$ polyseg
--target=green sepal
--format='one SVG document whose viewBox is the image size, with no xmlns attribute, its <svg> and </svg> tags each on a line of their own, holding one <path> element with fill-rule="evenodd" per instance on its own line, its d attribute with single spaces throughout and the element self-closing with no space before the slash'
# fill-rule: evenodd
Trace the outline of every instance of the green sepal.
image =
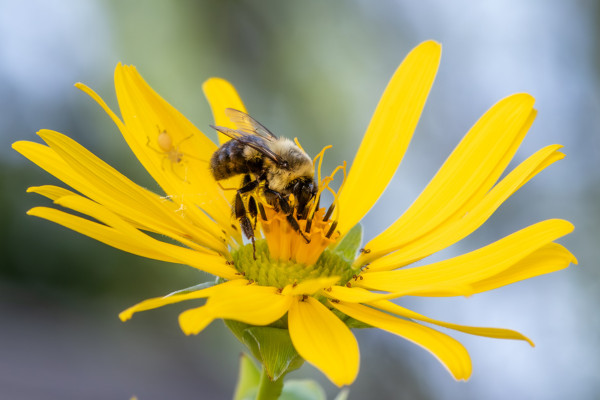
<svg viewBox="0 0 600 400">
<path fill-rule="evenodd" d="M 348 318 L 344 319 L 344 323 L 350 328 L 356 329 L 360 329 L 373 328 L 373 326 L 363 322 L 355 319 L 351 317 L 346 317 Z"/>
<path fill-rule="evenodd" d="M 356 224 L 343 238 L 339 243 L 333 250 L 333 254 L 334 253 L 338 255 L 351 264 L 355 260 L 357 252 L 362 242 L 363 230 L 361 224 Z"/>
<path fill-rule="evenodd" d="M 241 353 L 238 380 L 234 394 L 233 400 L 242 400 L 246 398 L 253 398 L 255 394 L 260 381 L 260 371 L 250 357 L 246 353 Z"/>
<path fill-rule="evenodd" d="M 340 311 L 336 309 L 332 309 L 331 312 L 332 312 L 339 318 L 350 328 L 362 329 L 369 328 L 373 328 L 373 326 L 360 321 L 348 316 Z"/>
<path fill-rule="evenodd" d="M 271 327 L 254 326 L 231 320 L 225 320 L 225 323 L 238 339 L 249 349 L 252 354 L 264 367 L 270 379 L 274 381 L 279 379 L 289 372 L 299 368 L 304 361 L 297 352 L 292 343 L 287 329 L 283 329 Z"/>
</svg>

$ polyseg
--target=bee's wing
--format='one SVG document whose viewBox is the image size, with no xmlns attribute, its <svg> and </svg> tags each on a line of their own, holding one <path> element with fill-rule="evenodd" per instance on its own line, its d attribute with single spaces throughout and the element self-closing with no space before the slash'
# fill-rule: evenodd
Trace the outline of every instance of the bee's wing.
<svg viewBox="0 0 600 400">
<path fill-rule="evenodd" d="M 272 133 L 265 127 L 247 114 L 238 110 L 230 108 L 226 108 L 225 113 L 232 122 L 237 126 L 240 131 L 251 134 L 255 134 L 269 141 L 277 140 L 277 136 Z"/>
<path fill-rule="evenodd" d="M 236 130 L 225 127 L 219 126 L 209 125 L 214 129 L 224 134 L 229 137 L 242 143 L 256 150 L 273 161 L 279 165 L 281 165 L 284 161 L 281 157 L 268 148 L 266 142 L 259 137 L 252 135 L 240 130 Z"/>
</svg>

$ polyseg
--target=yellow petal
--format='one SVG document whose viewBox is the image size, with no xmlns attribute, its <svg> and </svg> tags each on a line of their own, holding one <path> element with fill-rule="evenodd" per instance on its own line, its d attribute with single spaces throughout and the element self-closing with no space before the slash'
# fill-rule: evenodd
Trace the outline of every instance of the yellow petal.
<svg viewBox="0 0 600 400">
<path fill-rule="evenodd" d="M 44 151 L 38 147 L 26 146 L 25 152 L 33 147 L 36 151 L 25 155 L 41 166 L 77 190 L 99 203 L 103 204 L 116 213 L 136 221 L 142 226 L 149 230 L 169 236 L 190 236 L 195 242 L 223 253 L 227 252 L 222 236 L 221 230 L 213 221 L 206 219 L 204 224 L 199 226 L 190 224 L 186 219 L 177 214 L 174 203 L 161 198 L 136 184 L 97 157 L 73 140 L 57 132 L 43 130 L 38 133 L 52 148 Z M 66 173 L 58 170 L 68 164 Z M 60 157 L 61 161 L 56 161 L 56 155 Z M 52 150 L 57 154 L 51 156 Z"/>
<path fill-rule="evenodd" d="M 121 250 L 144 257 L 169 262 L 178 262 L 169 253 L 164 254 L 155 250 L 154 248 L 149 248 L 139 241 L 139 237 L 131 237 L 130 232 L 124 233 L 105 225 L 101 224 L 54 209 L 43 207 L 35 207 L 28 211 L 27 214 L 51 221 L 106 244 Z"/>
<path fill-rule="evenodd" d="M 132 228 L 125 228 L 125 221 L 118 222 L 119 229 L 101 224 L 54 209 L 42 207 L 37 207 L 28 211 L 28 214 L 46 219 L 121 250 L 144 257 L 168 262 L 185 264 L 217 276 L 227 279 L 234 279 L 239 278 L 236 270 L 227 265 L 224 257 L 199 252 L 159 241 Z"/>
<path fill-rule="evenodd" d="M 431 231 L 446 221 L 460 219 L 476 205 L 496 182 L 512 158 L 534 119 L 535 115 L 533 108 L 534 99 L 528 94 L 515 94 L 500 101 L 484 114 L 463 139 L 421 194 L 403 215 L 382 233 L 368 243 L 365 248 L 372 251 L 365 257 L 365 263 L 398 248 L 411 241 Z"/>
<path fill-rule="evenodd" d="M 523 229 L 480 249 L 449 259 L 431 264 L 422 266 L 391 271 L 375 272 L 365 271 L 362 275 L 364 279 L 356 282 L 356 286 L 391 292 L 415 291 L 414 295 L 427 296 L 446 296 L 448 288 L 459 287 L 472 288 L 475 283 L 489 278 L 499 274 L 554 240 L 571 232 L 574 228 L 569 222 L 562 220 L 546 220 Z M 467 290 L 462 295 L 471 295 L 473 291 Z"/>
<path fill-rule="evenodd" d="M 559 244 L 555 243 L 549 243 L 502 272 L 489 278 L 472 283 L 474 293 L 478 293 L 490 290 L 533 277 L 557 271 L 568 267 L 570 263 L 578 264 L 576 258 L 565 248 Z"/>
<path fill-rule="evenodd" d="M 41 168 L 76 190 L 84 194 L 93 192 L 94 186 L 83 178 L 79 173 L 74 170 L 54 151 L 48 147 L 38 143 L 26 141 L 18 141 L 12 145 L 13 149 L 20 153 L 25 157 L 37 165 Z"/>
<path fill-rule="evenodd" d="M 483 224 L 506 199 L 539 172 L 552 163 L 565 156 L 557 150 L 562 146 L 554 145 L 540 150 L 526 160 L 517 167 L 489 191 L 481 201 L 460 219 L 446 221 L 430 232 L 404 245 L 398 250 L 371 263 L 369 267 L 371 271 L 387 270 L 402 267 L 423 258 L 447 247 L 461 240 Z"/>
<path fill-rule="evenodd" d="M 279 319 L 288 311 L 292 298 L 281 294 L 276 287 L 253 285 L 233 286 L 224 287 L 212 295 L 204 306 L 197 309 L 187 310 L 181 314 L 179 320 L 182 330 L 187 334 L 195 334 L 205 327 L 204 322 L 210 317 L 214 319 L 219 318 L 240 321 L 252 325 L 267 325 Z"/>
<path fill-rule="evenodd" d="M 223 229 L 230 229 L 230 205 L 226 198 L 209 171 L 209 159 L 218 147 L 179 112 L 163 99 L 145 82 L 134 67 L 118 65 L 115 71 L 115 86 L 120 109 L 126 128 L 121 132 L 135 155 L 172 200 L 182 206 L 192 219 L 205 220 L 202 210 L 219 223 Z"/>
<path fill-rule="evenodd" d="M 226 287 L 232 286 L 237 287 L 243 286 L 248 284 L 248 281 L 244 279 L 235 279 L 224 283 L 188 293 L 170 295 L 148 299 L 141 302 L 123 311 L 118 315 L 122 322 L 130 320 L 134 313 L 154 309 L 167 305 L 189 300 L 205 298 L 209 297 Z"/>
<path fill-rule="evenodd" d="M 355 303 L 359 303 L 372 302 L 378 300 L 399 297 L 403 295 L 398 293 L 390 294 L 375 293 L 359 287 L 333 286 L 324 290 L 320 293 L 330 298 L 346 302 Z"/>
<path fill-rule="evenodd" d="M 203 90 L 212 110 L 215 125 L 236 129 L 235 124 L 225 115 L 225 108 L 232 108 L 246 113 L 247 112 L 243 103 L 236 90 L 230 82 L 220 78 L 211 78 L 203 83 Z M 231 139 L 222 133 L 218 133 L 219 139 L 219 143 L 223 143 Z"/>
<path fill-rule="evenodd" d="M 98 202 L 105 202 L 112 211 L 120 215 L 125 219 L 137 227 L 149 230 L 149 225 L 156 226 L 156 222 L 148 223 L 146 215 L 142 215 L 142 221 L 135 221 L 129 217 L 136 217 L 136 213 L 129 213 L 127 206 L 122 204 L 119 197 L 115 198 L 111 197 L 112 192 L 107 192 L 103 190 L 99 190 L 98 186 L 85 179 L 59 156 L 56 152 L 47 146 L 32 142 L 21 141 L 13 144 L 14 149 L 39 166 L 63 182 L 82 193 Z M 75 194 L 63 188 L 48 185 L 44 186 L 28 188 L 28 192 L 34 192 L 45 196 L 53 200 L 69 195 Z M 167 207 L 170 203 L 159 199 L 156 195 L 148 193 L 150 195 L 156 197 L 159 203 L 164 203 L 163 206 Z M 164 230 L 160 233 L 170 236 Z M 58 133 L 50 131 L 50 134 L 58 134 Z M 176 209 L 172 209 L 173 215 Z M 131 197 L 126 199 L 130 201 Z"/>
<path fill-rule="evenodd" d="M 353 162 L 346 181 L 338 197 L 340 216 L 338 228 L 342 235 L 359 222 L 375 203 L 388 184 L 402 159 L 417 124 L 437 71 L 441 54 L 441 47 L 437 42 L 429 41 L 421 44 L 408 54 L 391 79 L 378 105 Z"/>
<path fill-rule="evenodd" d="M 266 325 L 275 321 L 283 316 L 287 311 L 291 302 L 290 298 L 279 293 L 279 289 L 269 286 L 248 285 L 241 287 L 228 287 L 220 291 L 210 298 L 207 304 L 218 318 L 231 319 L 247 323 L 253 325 Z"/>
<path fill-rule="evenodd" d="M 44 186 L 32 187 L 28 188 L 27 191 L 29 193 L 34 193 L 42 195 L 54 201 L 58 204 L 60 204 L 61 200 L 67 197 L 73 196 L 77 197 L 78 195 L 73 192 L 63 188 L 51 185 L 42 185 Z M 136 221 L 121 215 L 120 217 L 129 224 L 137 229 L 144 229 L 148 230 L 149 227 L 143 226 Z"/>
<path fill-rule="evenodd" d="M 380 300 L 368 304 L 380 310 L 392 313 L 405 318 L 414 319 L 451 329 L 474 335 L 500 339 L 505 339 L 522 340 L 527 342 L 534 348 L 534 344 L 530 339 L 518 332 L 512 330 L 499 328 L 479 327 L 467 326 L 450 323 L 432 319 L 405 308 L 386 300 Z"/>
<path fill-rule="evenodd" d="M 55 203 L 64 207 L 69 208 L 80 213 L 87 215 L 107 225 L 134 236 L 138 235 L 145 238 L 149 236 L 143 234 L 134 226 L 126 220 L 122 218 L 118 215 L 112 212 L 107 208 L 84 197 L 76 195 L 64 196 L 56 200 Z M 207 254 L 216 255 L 215 252 L 199 245 L 183 236 L 171 235 L 172 238 L 187 247 L 191 248 L 196 251 Z"/>
<path fill-rule="evenodd" d="M 211 108 L 215 126 L 221 126 L 238 129 L 225 113 L 225 108 L 232 108 L 243 112 L 247 112 L 243 103 L 235 88 L 226 80 L 219 78 L 211 78 L 203 83 L 203 90 Z M 228 188 L 239 188 L 241 185 L 241 176 L 235 176 L 221 181 L 222 186 Z M 218 139 L 220 144 L 227 142 L 230 138 L 218 131 Z M 230 204 L 234 203 L 235 192 L 231 191 L 230 193 L 225 195 Z"/>
<path fill-rule="evenodd" d="M 213 314 L 211 309 L 205 306 L 196 308 L 185 311 L 179 315 L 179 323 L 182 330 L 186 335 L 198 334 L 216 318 Z"/>
<path fill-rule="evenodd" d="M 207 216 L 198 210 L 194 202 L 205 204 L 205 199 L 198 198 L 205 192 L 198 188 L 192 189 L 195 193 L 190 196 L 185 190 L 190 182 L 189 171 L 197 171 L 191 167 L 189 162 L 196 162 L 200 161 L 199 157 L 190 155 L 179 148 L 181 144 L 188 141 L 189 136 L 182 139 L 174 137 L 164 129 L 173 144 L 171 151 L 163 151 L 155 142 L 151 143 L 151 139 L 157 141 L 160 134 L 158 122 L 153 128 L 157 132 L 153 135 L 143 136 L 132 134 L 130 130 L 108 106 L 97 93 L 83 84 L 77 82 L 75 86 L 83 91 L 95 100 L 111 118 L 115 123 L 130 146 L 142 164 L 159 183 L 167 193 L 171 193 L 168 197 L 173 202 L 177 204 L 176 210 L 187 210 L 187 217 L 193 220 L 199 226 L 209 220 Z M 209 161 L 204 160 L 198 171 L 205 171 Z M 216 196 L 216 206 L 223 209 L 228 208 L 227 204 L 221 204 Z M 145 138 L 145 147 L 140 147 L 138 142 Z M 168 183 L 174 181 L 177 188 L 171 188 Z M 210 141 L 203 144 L 209 147 L 214 145 Z M 181 162 L 173 161 L 173 158 L 181 157 Z M 150 90 L 149 96 L 157 95 Z M 218 216 L 219 210 L 212 213 Z M 207 212 L 213 211 L 207 206 Z M 155 168 L 158 163 L 160 170 Z M 174 109 L 165 102 L 170 109 Z M 150 116 L 154 122 L 155 117 Z M 126 99 L 121 100 L 126 103 Z"/>
<path fill-rule="evenodd" d="M 383 330 L 390 332 L 406 339 L 422 347 L 434 355 L 448 370 L 456 380 L 466 380 L 470 377 L 472 368 L 470 358 L 466 349 L 456 340 L 448 336 L 430 328 L 420 325 L 416 323 L 404 320 L 362 305 L 341 302 L 339 303 L 329 303 L 334 307 L 343 313 L 353 318 Z"/>
<path fill-rule="evenodd" d="M 46 197 L 52 200 L 56 200 L 62 197 L 75 195 L 75 193 L 61 187 L 50 185 L 42 185 L 44 186 L 30 187 L 27 190 L 28 193 L 36 193 Z"/>
<path fill-rule="evenodd" d="M 310 279 L 293 285 L 292 284 L 288 285 L 283 289 L 282 294 L 287 295 L 311 295 L 321 289 L 328 287 L 335 284 L 339 280 L 339 276 L 334 276 L 330 277 L 323 277 L 314 279 Z"/>
<path fill-rule="evenodd" d="M 290 337 L 295 348 L 302 357 L 321 371 L 334 383 L 339 386 L 348 385 L 354 381 L 358 373 L 359 365 L 359 351 L 357 342 L 354 336 L 346 325 L 320 302 L 310 296 L 304 300 L 296 299 L 292 302 L 288 315 L 288 322 Z"/>
</svg>

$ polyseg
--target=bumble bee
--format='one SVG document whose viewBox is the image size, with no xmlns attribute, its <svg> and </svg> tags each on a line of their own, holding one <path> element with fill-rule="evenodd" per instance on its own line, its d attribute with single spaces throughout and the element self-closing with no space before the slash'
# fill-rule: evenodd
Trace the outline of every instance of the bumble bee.
<svg viewBox="0 0 600 400">
<path fill-rule="evenodd" d="M 229 108 L 224 111 L 238 129 L 232 129 L 220 126 L 210 126 L 233 139 L 223 144 L 211 157 L 210 168 L 214 178 L 218 181 L 238 175 L 244 175 L 242 186 L 237 191 L 233 211 L 246 237 L 254 242 L 254 229 L 248 217 L 241 195 L 259 188 L 268 203 L 276 209 L 283 211 L 289 224 L 309 242 L 302 232 L 294 215 L 294 210 L 298 218 L 305 219 L 308 212 L 308 203 L 317 195 L 317 187 L 314 181 L 314 166 L 311 158 L 290 139 L 276 136 L 261 124 L 245 113 Z M 248 213 L 255 218 L 261 205 L 251 196 L 248 201 Z M 290 205 L 289 196 L 294 195 L 295 205 Z"/>
</svg>

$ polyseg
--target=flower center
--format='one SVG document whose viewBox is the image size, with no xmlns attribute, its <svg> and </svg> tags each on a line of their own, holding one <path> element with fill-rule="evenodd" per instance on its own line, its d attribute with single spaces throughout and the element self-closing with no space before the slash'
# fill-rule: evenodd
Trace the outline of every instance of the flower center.
<svg viewBox="0 0 600 400">
<path fill-rule="evenodd" d="M 349 261 L 339 256 L 334 250 L 328 251 L 340 238 L 340 233 L 336 230 L 339 211 L 336 192 L 329 187 L 338 171 L 343 171 L 342 187 L 346 177 L 346 163 L 336 168 L 330 176 L 322 178 L 321 171 L 324 152 L 329 146 L 319 153 L 313 162 L 316 172 L 317 189 L 315 194 L 303 208 L 302 215 L 298 215 L 299 205 L 293 193 L 286 197 L 287 209 L 279 204 L 270 204 L 259 188 L 242 195 L 246 208 L 253 220 L 245 219 L 246 228 L 253 231 L 250 239 L 254 241 L 254 246 L 249 244 L 238 248 L 232 252 L 236 269 L 246 277 L 260 284 L 282 288 L 289 284 L 299 283 L 304 280 L 322 277 L 339 276 L 343 285 L 355 274 Z M 319 208 L 321 196 L 326 189 L 332 193 L 334 200 L 328 209 Z"/>
<path fill-rule="evenodd" d="M 236 251 L 232 253 L 236 270 L 244 274 L 245 278 L 256 282 L 261 285 L 283 288 L 287 285 L 301 282 L 305 280 L 331 276 L 340 276 L 340 285 L 348 282 L 356 272 L 351 267 L 351 263 L 332 251 L 326 250 L 320 252 L 316 262 L 308 264 L 292 260 L 275 259 L 270 253 L 271 247 L 267 240 L 257 240 L 255 244 L 255 260 L 253 247 L 250 243 L 241 247 Z"/>
<path fill-rule="evenodd" d="M 335 243 L 339 236 L 339 233 L 335 231 L 335 223 L 330 220 L 325 220 L 325 209 L 319 209 L 310 219 L 297 221 L 300 229 L 296 232 L 285 215 L 281 213 L 277 213 L 272 210 L 266 210 L 266 220 L 261 219 L 261 225 L 263 234 L 267 242 L 269 248 L 271 259 L 285 262 L 290 261 L 294 261 L 301 264 L 310 265 L 315 263 L 321 254 L 330 244 Z"/>
</svg>

